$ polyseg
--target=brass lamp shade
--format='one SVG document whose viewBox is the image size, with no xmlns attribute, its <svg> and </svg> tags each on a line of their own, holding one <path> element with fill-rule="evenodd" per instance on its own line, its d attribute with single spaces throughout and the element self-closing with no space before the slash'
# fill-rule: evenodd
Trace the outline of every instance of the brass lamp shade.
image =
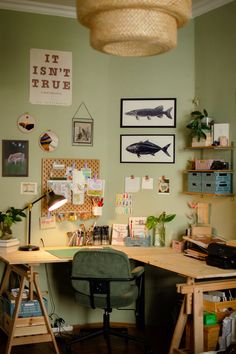
<svg viewBox="0 0 236 354">
<path fill-rule="evenodd" d="M 97 1 L 93 0 L 77 0 L 77 16 L 80 23 L 90 29 L 90 43 L 93 48 L 105 53 L 120 56 L 134 57 L 155 55 L 166 52 L 175 47 L 177 43 L 177 29 L 187 23 L 191 13 L 191 0 L 101 0 Z"/>
</svg>

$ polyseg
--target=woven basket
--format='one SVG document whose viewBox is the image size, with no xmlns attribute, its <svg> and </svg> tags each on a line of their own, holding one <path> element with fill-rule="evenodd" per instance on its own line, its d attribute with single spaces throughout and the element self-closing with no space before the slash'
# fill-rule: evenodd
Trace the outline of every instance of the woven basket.
<svg viewBox="0 0 236 354">
<path fill-rule="evenodd" d="M 177 42 L 177 28 L 184 25 L 187 21 L 190 15 L 191 9 L 191 0 L 101 0 L 97 1 L 91 0 L 77 0 L 77 15 L 80 22 L 84 25 L 90 28 L 90 38 L 91 46 L 100 51 L 111 54 L 121 56 L 149 56 L 165 52 L 175 47 Z"/>
</svg>

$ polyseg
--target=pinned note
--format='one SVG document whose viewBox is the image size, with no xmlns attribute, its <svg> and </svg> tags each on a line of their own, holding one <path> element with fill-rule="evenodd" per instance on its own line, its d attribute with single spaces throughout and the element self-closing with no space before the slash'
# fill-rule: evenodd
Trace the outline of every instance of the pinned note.
<svg viewBox="0 0 236 354">
<path fill-rule="evenodd" d="M 125 193 L 135 193 L 139 191 L 140 189 L 140 177 L 131 176 L 129 177 L 125 177 Z"/>
</svg>

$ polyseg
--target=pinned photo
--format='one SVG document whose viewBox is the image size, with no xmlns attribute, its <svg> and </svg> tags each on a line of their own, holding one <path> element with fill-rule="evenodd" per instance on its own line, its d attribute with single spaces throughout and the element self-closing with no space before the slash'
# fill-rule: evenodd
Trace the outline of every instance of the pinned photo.
<svg viewBox="0 0 236 354">
<path fill-rule="evenodd" d="M 158 194 L 169 194 L 170 192 L 170 180 L 164 176 L 160 176 L 162 177 L 159 177 L 158 182 Z"/>
</svg>

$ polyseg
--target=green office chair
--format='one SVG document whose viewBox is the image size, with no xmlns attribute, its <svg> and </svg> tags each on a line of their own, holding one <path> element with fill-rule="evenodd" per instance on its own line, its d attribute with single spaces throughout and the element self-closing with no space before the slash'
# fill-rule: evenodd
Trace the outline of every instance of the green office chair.
<svg viewBox="0 0 236 354">
<path fill-rule="evenodd" d="M 143 345 L 145 354 L 152 353 L 150 348 L 143 339 L 129 335 L 127 329 L 123 332 L 110 327 L 110 314 L 113 308 L 118 309 L 122 307 L 126 307 L 134 303 L 140 295 L 140 288 L 137 284 L 141 285 L 141 280 L 144 272 L 144 268 L 140 266 L 132 270 L 130 268 L 130 263 L 128 258 L 125 253 L 110 248 L 92 249 L 80 249 L 74 256 L 72 264 L 72 285 L 75 290 L 76 298 L 80 305 L 92 308 L 100 308 L 104 309 L 103 320 L 103 327 L 73 340 L 67 346 L 67 352 L 70 353 L 74 344 L 103 334 L 107 344 L 109 354 L 111 353 L 110 335 L 113 335 L 137 342 Z"/>
</svg>

